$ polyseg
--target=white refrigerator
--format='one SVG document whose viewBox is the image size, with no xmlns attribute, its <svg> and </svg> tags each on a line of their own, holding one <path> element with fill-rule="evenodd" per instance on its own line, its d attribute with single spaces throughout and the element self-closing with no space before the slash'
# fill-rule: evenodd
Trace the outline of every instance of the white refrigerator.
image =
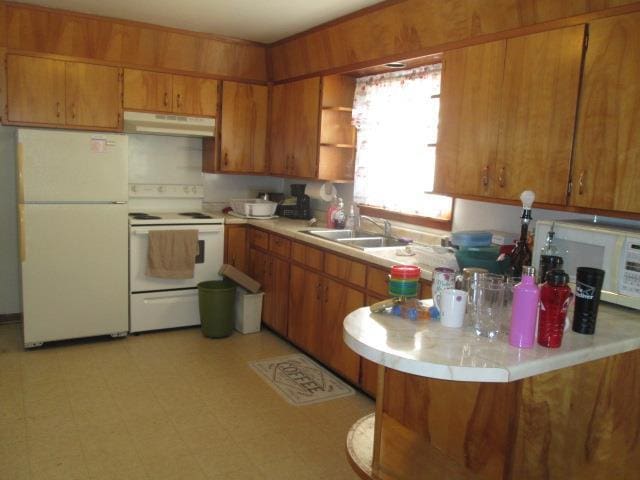
<svg viewBox="0 0 640 480">
<path fill-rule="evenodd" d="M 103 335 L 122 336 L 128 331 L 128 194 L 127 139 L 126 135 L 38 129 L 18 129 L 17 134 L 17 160 L 19 225 L 25 348 L 34 347 L 48 341 Z"/>
</svg>

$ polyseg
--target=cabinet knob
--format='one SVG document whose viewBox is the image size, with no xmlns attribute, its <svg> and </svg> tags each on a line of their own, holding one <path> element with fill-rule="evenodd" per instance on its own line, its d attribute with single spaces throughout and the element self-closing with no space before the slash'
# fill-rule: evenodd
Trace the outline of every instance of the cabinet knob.
<svg viewBox="0 0 640 480">
<path fill-rule="evenodd" d="M 584 193 L 584 178 L 585 180 L 586 171 L 584 170 L 583 169 L 580 173 L 578 183 L 578 194 L 581 195 Z"/>
<path fill-rule="evenodd" d="M 71 115 L 72 119 L 75 119 L 76 117 L 75 107 L 75 103 L 72 103 L 71 106 Z"/>
<path fill-rule="evenodd" d="M 322 290 L 322 286 L 320 283 L 316 285 L 316 300 L 319 301 L 321 300 Z"/>
<path fill-rule="evenodd" d="M 224 155 L 224 160 L 223 162 L 225 166 L 228 166 L 229 163 L 228 158 L 228 152 L 225 152 Z"/>
<path fill-rule="evenodd" d="M 168 92 L 165 92 L 164 95 L 163 103 L 165 107 L 168 107 L 169 105 L 169 97 Z"/>
<path fill-rule="evenodd" d="M 61 114 L 60 107 L 60 101 L 56 102 L 56 117 L 59 118 Z"/>
<path fill-rule="evenodd" d="M 503 166 L 499 169 L 498 182 L 500 187 L 504 187 L 505 185 L 505 172 L 506 168 Z"/>
<path fill-rule="evenodd" d="M 181 108 L 181 94 L 178 93 L 176 97 L 176 102 L 177 108 Z"/>
</svg>

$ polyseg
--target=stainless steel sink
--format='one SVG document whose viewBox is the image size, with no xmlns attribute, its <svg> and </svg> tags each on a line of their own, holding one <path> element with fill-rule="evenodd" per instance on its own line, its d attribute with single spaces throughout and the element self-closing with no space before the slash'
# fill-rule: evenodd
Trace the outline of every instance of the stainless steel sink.
<svg viewBox="0 0 640 480">
<path fill-rule="evenodd" d="M 339 239 L 337 242 L 365 250 L 368 249 L 380 248 L 397 247 L 406 245 L 407 243 L 391 237 L 387 237 L 379 236 L 381 237 L 358 238 Z"/>
<path fill-rule="evenodd" d="M 369 233 L 352 230 L 308 230 L 303 232 L 305 233 L 328 240 L 344 245 L 363 250 L 381 248 L 397 247 L 406 245 L 406 242 L 401 241 L 392 237 L 382 236 Z"/>
<path fill-rule="evenodd" d="M 343 239 L 362 238 L 373 238 L 377 236 L 364 232 L 360 232 L 353 230 L 308 230 L 303 233 L 305 233 L 326 239 L 336 241 Z"/>
</svg>

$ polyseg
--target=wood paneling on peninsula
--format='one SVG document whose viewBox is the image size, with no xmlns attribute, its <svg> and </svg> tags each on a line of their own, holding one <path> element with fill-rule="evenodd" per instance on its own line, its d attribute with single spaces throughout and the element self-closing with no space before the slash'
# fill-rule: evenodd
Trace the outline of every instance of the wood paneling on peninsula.
<svg viewBox="0 0 640 480">
<path fill-rule="evenodd" d="M 180 72 L 188 72 L 234 79 L 262 82 L 267 81 L 266 56 L 265 46 L 255 43 L 140 23 L 17 4 L 7 3 L 0 10 L 0 20 L 5 19 L 4 25 L 7 47 L 14 50 L 53 54 L 116 63 L 128 66 L 136 66 Z"/>
<path fill-rule="evenodd" d="M 334 22 L 275 44 L 270 49 L 272 79 L 276 81 L 333 71 L 343 67 L 355 67 L 428 54 L 428 50 L 446 50 L 448 44 L 530 26 L 541 23 L 579 15 L 637 2 L 629 0 L 566 1 L 546 0 L 466 0 L 454 2 L 444 2 L 440 0 L 408 0 L 400 2 L 392 2 L 386 7 L 369 10 L 367 14 L 349 16 L 345 20 Z"/>
</svg>

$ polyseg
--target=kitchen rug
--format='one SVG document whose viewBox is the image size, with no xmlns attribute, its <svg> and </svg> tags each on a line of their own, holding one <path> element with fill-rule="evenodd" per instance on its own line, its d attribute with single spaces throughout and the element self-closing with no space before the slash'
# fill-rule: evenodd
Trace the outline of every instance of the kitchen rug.
<svg viewBox="0 0 640 480">
<path fill-rule="evenodd" d="M 299 353 L 257 361 L 249 362 L 249 366 L 288 402 L 296 406 L 312 404 L 355 394 L 353 389 L 306 356 Z"/>
</svg>

